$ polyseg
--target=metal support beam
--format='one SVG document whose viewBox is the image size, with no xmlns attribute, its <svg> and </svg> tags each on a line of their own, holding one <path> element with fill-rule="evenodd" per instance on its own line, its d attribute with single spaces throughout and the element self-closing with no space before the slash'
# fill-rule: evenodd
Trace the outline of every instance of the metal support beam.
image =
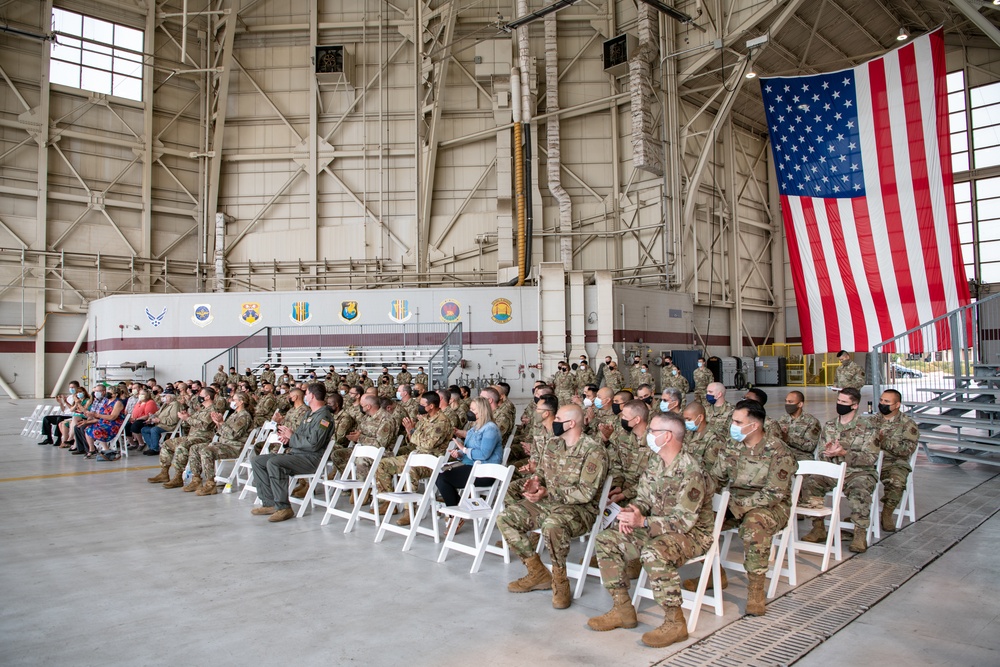
<svg viewBox="0 0 1000 667">
<path fill-rule="evenodd" d="M 227 244 L 224 252 L 224 256 L 228 256 L 236 246 L 262 218 L 265 213 L 273 204 L 288 188 L 306 168 L 299 166 L 289 177 L 286 181 L 271 197 L 242 231 L 232 241 Z"/>
<path fill-rule="evenodd" d="M 207 176 L 207 191 L 201 210 L 200 218 L 209 254 L 214 253 L 214 247 L 208 239 L 214 239 L 214 227 L 215 215 L 218 210 L 219 191 L 221 179 L 221 170 L 231 72 L 233 61 L 233 50 L 237 13 L 231 10 L 225 17 L 220 66 L 221 70 L 217 77 L 218 84 L 215 93 L 215 105 L 209 105 L 212 115 L 204 120 L 207 125 L 212 126 L 210 143 L 206 148 L 211 156 Z M 225 1 L 226 8 L 232 9 L 232 1 Z M 212 92 L 210 88 L 204 92 L 206 96 L 210 96 Z"/>
<path fill-rule="evenodd" d="M 970 3 L 966 0 L 950 0 L 953 5 L 974 24 L 989 38 L 1000 47 L 1000 30 L 988 19 L 984 16 Z"/>
</svg>

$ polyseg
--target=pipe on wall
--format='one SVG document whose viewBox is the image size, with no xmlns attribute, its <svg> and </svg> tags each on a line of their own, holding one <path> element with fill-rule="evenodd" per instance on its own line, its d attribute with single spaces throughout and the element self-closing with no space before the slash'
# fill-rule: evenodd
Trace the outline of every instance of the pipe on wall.
<svg viewBox="0 0 1000 667">
<path fill-rule="evenodd" d="M 573 255 L 572 224 L 572 203 L 570 195 L 561 184 L 561 137 L 559 116 L 556 114 L 549 118 L 546 125 L 547 145 L 547 158 L 546 167 L 549 190 L 557 202 L 559 209 L 559 230 L 563 235 L 559 237 L 560 251 L 560 258 L 566 270 L 571 272 Z M 545 67 L 546 87 L 546 112 L 553 112 L 559 110 L 558 91 L 558 62 L 557 23 L 555 15 L 549 15 L 544 20 Z"/>
</svg>

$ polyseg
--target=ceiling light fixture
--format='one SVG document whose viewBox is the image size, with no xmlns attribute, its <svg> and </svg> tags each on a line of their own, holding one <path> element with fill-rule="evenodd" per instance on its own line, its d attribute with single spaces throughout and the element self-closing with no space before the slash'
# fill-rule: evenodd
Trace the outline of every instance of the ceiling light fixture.
<svg viewBox="0 0 1000 667">
<path fill-rule="evenodd" d="M 749 79 L 753 79 L 757 77 L 757 75 L 752 65 L 753 64 L 751 64 L 745 75 L 745 78 Z"/>
<path fill-rule="evenodd" d="M 904 27 L 901 27 L 897 37 L 897 41 L 904 41 L 908 39 L 910 35 L 908 29 Z"/>
</svg>

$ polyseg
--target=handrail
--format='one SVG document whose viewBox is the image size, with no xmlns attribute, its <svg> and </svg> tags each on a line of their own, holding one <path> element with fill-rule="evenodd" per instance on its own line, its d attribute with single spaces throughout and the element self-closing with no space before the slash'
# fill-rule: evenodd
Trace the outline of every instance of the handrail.
<svg viewBox="0 0 1000 667">
<path fill-rule="evenodd" d="M 233 345 L 207 360 L 203 363 L 202 374 L 202 382 L 208 385 L 208 366 L 224 355 L 230 354 L 234 350 L 247 341 L 257 336 L 262 333 L 269 333 L 272 327 L 266 326 L 248 335 Z"/>
<path fill-rule="evenodd" d="M 969 304 L 960 307 L 932 319 L 895 336 L 873 345 L 873 351 L 898 340 L 909 336 L 928 326 L 936 323 L 955 314 L 959 313 L 963 310 L 975 308 L 980 306 L 996 298 L 1000 297 L 1000 291 L 983 299 L 979 299 Z"/>
</svg>

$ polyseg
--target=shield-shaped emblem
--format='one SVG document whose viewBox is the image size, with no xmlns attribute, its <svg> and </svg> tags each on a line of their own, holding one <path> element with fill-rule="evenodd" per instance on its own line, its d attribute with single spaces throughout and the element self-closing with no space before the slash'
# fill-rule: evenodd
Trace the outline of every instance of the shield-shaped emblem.
<svg viewBox="0 0 1000 667">
<path fill-rule="evenodd" d="M 390 311 L 389 315 L 392 320 L 398 323 L 406 322 L 412 315 L 409 309 L 408 300 L 404 299 L 399 299 L 391 301 Z"/>
<path fill-rule="evenodd" d="M 343 301 L 340 313 L 341 319 L 346 322 L 352 322 L 357 320 L 360 314 L 357 301 Z"/>
<path fill-rule="evenodd" d="M 259 321 L 261 317 L 260 308 L 260 304 L 255 302 L 242 303 L 241 310 L 241 320 L 249 326 L 252 326 Z"/>
<path fill-rule="evenodd" d="M 492 303 L 491 317 L 493 321 L 500 324 L 508 324 L 512 319 L 512 305 L 510 300 L 503 298 L 497 298 Z"/>
<path fill-rule="evenodd" d="M 308 302 L 304 301 L 297 301 L 292 303 L 290 317 L 293 322 L 297 324 L 303 324 L 307 322 L 311 319 L 311 315 Z"/>
<path fill-rule="evenodd" d="M 211 306 L 208 304 L 196 304 L 194 307 L 194 312 L 191 319 L 194 324 L 200 327 L 205 327 L 215 319 L 211 312 Z"/>
</svg>

